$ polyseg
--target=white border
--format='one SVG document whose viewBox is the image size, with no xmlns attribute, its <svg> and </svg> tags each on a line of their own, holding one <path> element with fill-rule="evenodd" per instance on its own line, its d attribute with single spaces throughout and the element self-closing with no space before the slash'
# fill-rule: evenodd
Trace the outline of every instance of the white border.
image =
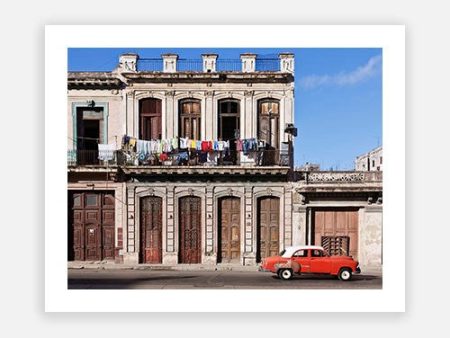
<svg viewBox="0 0 450 338">
<path fill-rule="evenodd" d="M 384 311 L 401 312 L 405 310 L 405 26 L 173 26 L 45 26 L 45 198 L 45 309 L 50 312 L 65 311 L 113 312 L 118 311 L 192 312 L 277 312 L 302 311 L 313 312 Z M 383 252 L 383 290 L 157 290 L 123 290 L 117 291 L 67 290 L 67 265 L 65 248 L 67 183 L 66 158 L 67 120 L 67 50 L 71 47 L 253 47 L 294 47 L 372 47 L 383 48 L 383 149 L 384 165 Z M 301 67 L 301 60 L 296 60 L 297 66 Z"/>
</svg>

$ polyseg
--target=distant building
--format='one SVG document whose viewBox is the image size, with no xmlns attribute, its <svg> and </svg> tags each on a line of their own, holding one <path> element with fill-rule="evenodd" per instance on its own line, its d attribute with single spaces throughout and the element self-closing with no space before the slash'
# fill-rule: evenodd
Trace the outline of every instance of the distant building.
<svg viewBox="0 0 450 338">
<path fill-rule="evenodd" d="M 316 164 L 307 162 L 305 164 L 297 168 L 296 169 L 296 170 L 305 171 L 320 171 L 320 164 Z"/>
<path fill-rule="evenodd" d="M 382 147 L 380 146 L 364 154 L 357 157 L 355 161 L 355 171 L 383 171 L 383 156 Z"/>
</svg>

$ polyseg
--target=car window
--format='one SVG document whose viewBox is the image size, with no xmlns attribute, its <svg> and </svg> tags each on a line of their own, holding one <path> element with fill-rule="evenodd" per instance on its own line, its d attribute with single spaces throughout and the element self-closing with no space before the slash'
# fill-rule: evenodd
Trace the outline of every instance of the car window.
<svg viewBox="0 0 450 338">
<path fill-rule="evenodd" d="M 314 257 L 321 257 L 323 256 L 323 252 L 320 250 L 314 249 L 313 251 L 312 249 L 311 256 Z"/>
<path fill-rule="evenodd" d="M 299 250 L 295 252 L 293 256 L 294 257 L 307 257 L 307 251 L 305 250 Z"/>
</svg>

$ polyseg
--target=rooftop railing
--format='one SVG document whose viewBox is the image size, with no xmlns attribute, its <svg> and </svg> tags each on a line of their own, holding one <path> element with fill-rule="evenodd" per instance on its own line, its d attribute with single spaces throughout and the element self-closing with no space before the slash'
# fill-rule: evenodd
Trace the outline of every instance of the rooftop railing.
<svg viewBox="0 0 450 338">
<path fill-rule="evenodd" d="M 137 62 L 137 71 L 160 72 L 164 71 L 163 58 L 139 58 Z M 178 59 L 176 62 L 176 68 L 177 72 L 203 72 L 203 61 L 200 59 Z M 242 72 L 242 61 L 239 59 L 216 59 L 216 72 Z M 256 58 L 255 70 L 258 72 L 262 72 L 266 71 L 273 72 L 280 71 L 280 60 L 273 58 Z"/>
</svg>

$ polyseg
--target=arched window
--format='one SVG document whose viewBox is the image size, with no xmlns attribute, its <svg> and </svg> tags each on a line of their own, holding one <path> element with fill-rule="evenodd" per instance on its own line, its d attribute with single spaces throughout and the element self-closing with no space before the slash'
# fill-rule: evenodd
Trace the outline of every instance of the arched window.
<svg viewBox="0 0 450 338">
<path fill-rule="evenodd" d="M 273 149 L 279 149 L 279 100 L 273 99 L 263 99 L 258 101 L 258 139 L 263 140 Z"/>
<path fill-rule="evenodd" d="M 200 100 L 192 99 L 186 99 L 180 101 L 179 108 L 179 137 L 188 137 L 189 139 L 200 140 L 201 138 L 201 105 Z"/>
<path fill-rule="evenodd" d="M 143 140 L 160 139 L 162 135 L 161 104 L 161 100 L 152 98 L 148 98 L 140 100 L 139 105 L 139 139 Z"/>
</svg>

